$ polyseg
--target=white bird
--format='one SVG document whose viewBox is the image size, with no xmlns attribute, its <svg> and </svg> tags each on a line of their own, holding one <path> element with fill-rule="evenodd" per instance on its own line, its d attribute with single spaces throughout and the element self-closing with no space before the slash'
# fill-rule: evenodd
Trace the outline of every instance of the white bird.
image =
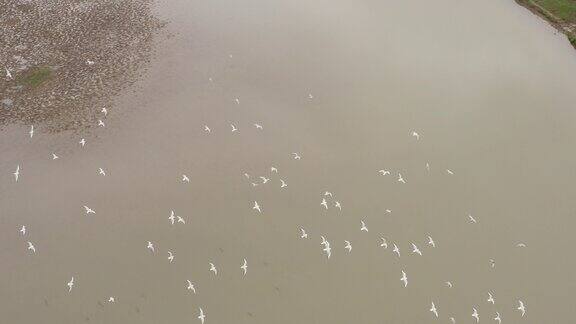
<svg viewBox="0 0 576 324">
<path fill-rule="evenodd" d="M 238 104 L 240 104 L 239 99 L 237 98 L 235 98 L 235 102 Z"/>
<path fill-rule="evenodd" d="M 84 138 L 82 138 L 79 142 L 79 144 L 83 147 L 84 147 L 86 142 Z"/>
<path fill-rule="evenodd" d="M 263 176 L 260 176 L 260 180 L 261 179 L 263 184 L 266 184 L 269 180 L 270 179 Z"/>
<path fill-rule="evenodd" d="M 175 214 L 173 210 L 171 210 L 170 216 L 168 218 L 170 221 L 173 226 L 175 222 Z"/>
<path fill-rule="evenodd" d="M 524 301 L 518 300 L 519 305 L 517 309 L 518 310 L 521 312 L 521 316 L 524 317 L 526 311 L 525 306 L 523 302 Z"/>
<path fill-rule="evenodd" d="M 280 179 L 281 184 L 281 188 L 287 187 L 287 186 L 286 182 L 282 179 Z"/>
<path fill-rule="evenodd" d="M 187 290 L 192 290 L 193 293 L 196 294 L 196 292 L 195 288 L 193 284 L 190 280 L 187 280 L 188 286 L 187 285 Z"/>
<path fill-rule="evenodd" d="M 300 160 L 301 158 L 299 154 L 295 152 L 293 153 L 292 153 L 294 157 L 295 160 Z"/>
<path fill-rule="evenodd" d="M 417 139 L 415 140 L 419 140 L 420 136 L 416 131 L 412 131 L 411 135 Z"/>
<path fill-rule="evenodd" d="M 476 309 L 477 308 L 473 308 L 473 312 L 471 316 L 475 318 L 477 323 L 479 322 L 479 315 Z"/>
<path fill-rule="evenodd" d="M 493 319 L 496 321 L 500 324 L 501 324 L 501 318 L 499 312 L 496 312 L 496 317 Z"/>
<path fill-rule="evenodd" d="M 446 172 L 451 175 L 455 174 L 452 172 L 454 171 L 449 170 L 451 169 L 446 169 Z"/>
<path fill-rule="evenodd" d="M 90 208 L 87 206 L 83 206 L 85 209 L 86 214 L 95 214 L 95 211 Z"/>
<path fill-rule="evenodd" d="M 389 209 L 384 210 L 387 212 L 385 213 L 389 213 L 393 212 Z"/>
<path fill-rule="evenodd" d="M 20 230 L 20 231 L 22 234 L 23 235 L 27 234 L 26 233 L 26 226 L 22 226 Z"/>
<path fill-rule="evenodd" d="M 309 92 L 308 97 L 309 99 L 313 99 L 314 98 L 312 94 L 310 93 Z"/>
<path fill-rule="evenodd" d="M 67 283 L 68 289 L 69 287 L 69 292 L 71 291 L 73 286 L 74 286 L 74 277 L 72 277 L 70 281 Z"/>
<path fill-rule="evenodd" d="M 202 320 L 201 321 L 201 324 L 204 324 L 205 318 L 207 316 L 205 316 L 203 311 L 202 308 L 199 308 L 199 313 L 200 313 L 198 317 L 198 319 Z"/>
<path fill-rule="evenodd" d="M 12 79 L 12 75 L 9 69 L 7 68 L 5 68 L 6 74 L 6 78 L 8 79 Z"/>
<path fill-rule="evenodd" d="M 250 177 L 251 176 L 247 173 L 244 173 L 244 175 L 248 180 Z"/>
<path fill-rule="evenodd" d="M 233 132 L 237 131 L 237 129 L 235 125 L 234 124 L 230 124 L 232 131 Z"/>
<path fill-rule="evenodd" d="M 400 256 L 400 252 L 398 247 L 394 242 L 394 245 L 393 243 L 394 247 L 392 251 L 398 255 L 399 258 Z"/>
<path fill-rule="evenodd" d="M 254 204 L 253 209 L 256 210 L 260 213 L 261 213 L 261 209 L 257 201 L 254 201 Z"/>
<path fill-rule="evenodd" d="M 276 167 L 273 166 L 270 168 L 271 172 L 278 173 L 278 171 Z"/>
<path fill-rule="evenodd" d="M 205 131 L 209 133 L 211 132 L 211 129 L 206 125 L 205 124 L 204 129 Z"/>
<path fill-rule="evenodd" d="M 430 312 L 431 310 L 432 314 L 433 312 L 435 316 L 438 317 L 438 313 L 435 305 L 433 301 L 431 304 Z"/>
<path fill-rule="evenodd" d="M 52 153 L 52 159 L 54 160 L 60 158 L 54 153 Z"/>
<path fill-rule="evenodd" d="M 327 258 L 329 259 L 331 255 L 331 248 L 329 242 L 326 242 L 325 246 L 323 250 L 325 253 L 326 251 Z"/>
<path fill-rule="evenodd" d="M 106 172 L 101 168 L 99 168 L 99 174 L 105 176 L 106 176 Z"/>
<path fill-rule="evenodd" d="M 319 204 L 325 207 L 325 209 L 329 209 L 328 208 L 327 202 L 325 198 L 323 198 L 321 204 Z"/>
<path fill-rule="evenodd" d="M 436 247 L 435 243 L 430 235 L 429 237 L 428 235 L 429 242 L 428 240 L 428 244 L 435 248 Z"/>
<path fill-rule="evenodd" d="M 88 59 L 87 58 L 86 63 L 89 65 L 93 65 L 95 62 Z"/>
<path fill-rule="evenodd" d="M 190 180 L 187 175 L 183 174 L 182 177 L 182 182 L 188 182 L 189 184 Z"/>
<path fill-rule="evenodd" d="M 378 171 L 382 176 L 389 175 L 390 175 L 390 171 L 383 169 Z"/>
<path fill-rule="evenodd" d="M 398 182 L 401 182 L 405 184 L 406 182 L 403 177 L 399 172 L 398 175 Z"/>
<path fill-rule="evenodd" d="M 417 246 L 413 243 L 411 243 L 411 244 L 413 248 L 412 253 L 415 253 L 420 255 L 421 257 L 422 255 L 422 253 Z"/>
<path fill-rule="evenodd" d="M 101 111 L 104 115 L 105 116 L 107 116 L 107 112 L 108 113 L 106 108 L 104 106 Z"/>
<path fill-rule="evenodd" d="M 15 177 L 15 181 L 17 182 L 19 178 L 20 171 L 20 167 L 21 166 L 17 165 L 17 168 L 15 172 L 13 173 Z"/>
<path fill-rule="evenodd" d="M 492 268 L 496 267 L 495 266 L 495 260 L 494 259 L 490 259 L 489 261 Z"/>
<path fill-rule="evenodd" d="M 406 274 L 403 269 L 402 271 L 402 276 L 400 280 L 401 281 L 405 282 L 404 283 L 404 287 L 407 287 L 408 281 Z"/>
<path fill-rule="evenodd" d="M 364 221 L 362 219 L 361 222 L 361 231 L 365 231 L 368 232 L 368 230 Z"/>
<path fill-rule="evenodd" d="M 451 323 L 455 324 L 456 322 L 454 317 L 450 317 L 450 319 Z"/>
<path fill-rule="evenodd" d="M 382 237 L 381 236 L 382 244 L 381 242 L 380 246 L 385 248 L 386 249 L 388 248 L 388 244 L 386 239 Z"/>
<path fill-rule="evenodd" d="M 476 219 L 470 214 L 468 216 L 470 221 L 472 222 L 470 223 L 477 223 Z"/>
<path fill-rule="evenodd" d="M 215 272 L 214 273 L 216 276 L 218 271 L 213 263 L 209 263 L 210 267 L 209 271 Z"/>
<path fill-rule="evenodd" d="M 105 127 L 105 123 L 101 120 L 98 120 L 98 126 L 103 127 Z"/>
<path fill-rule="evenodd" d="M 31 125 L 30 132 L 29 130 L 30 138 L 32 138 L 34 134 L 34 125 Z"/>
<path fill-rule="evenodd" d="M 301 232 L 301 236 L 299 237 L 304 238 L 308 238 L 308 234 L 306 232 L 303 228 L 300 228 Z"/>
<path fill-rule="evenodd" d="M 429 171 L 430 171 L 430 167 L 429 163 L 426 163 L 426 170 Z"/>
<path fill-rule="evenodd" d="M 153 252 L 155 252 L 155 250 L 154 246 L 152 242 L 148 241 L 147 246 L 148 250 L 149 249 Z"/>
<path fill-rule="evenodd" d="M 351 252 L 352 248 L 351 243 L 349 241 L 345 240 L 345 249 L 348 249 L 348 252 Z"/>
<path fill-rule="evenodd" d="M 322 240 L 321 245 L 327 244 L 329 242 L 324 238 L 326 237 L 322 236 L 321 237 Z"/>
<path fill-rule="evenodd" d="M 447 281 L 445 282 L 448 288 L 452 288 L 453 286 L 451 282 L 449 281 Z"/>
<path fill-rule="evenodd" d="M 518 243 L 517 246 L 518 247 L 526 247 L 526 244 L 522 243 Z"/>
<path fill-rule="evenodd" d="M 247 261 L 244 257 L 243 262 L 243 263 L 241 267 L 240 267 L 243 271 L 244 275 L 246 275 L 247 271 Z"/>
<path fill-rule="evenodd" d="M 110 296 L 108 300 L 108 302 L 113 303 L 115 302 L 115 298 L 112 296 Z"/>
<path fill-rule="evenodd" d="M 491 293 L 491 292 L 488 292 L 488 297 L 487 302 L 492 303 L 494 306 L 495 302 L 493 297 Z"/>
<path fill-rule="evenodd" d="M 327 191 L 325 191 L 324 196 L 328 197 L 326 196 L 328 196 L 332 198 L 333 196 L 333 194 L 331 192 Z"/>
<path fill-rule="evenodd" d="M 33 244 L 31 244 L 33 243 L 29 241 L 27 242 L 28 244 L 28 250 L 30 250 L 34 253 L 36 253 L 36 250 Z"/>
<path fill-rule="evenodd" d="M 335 202 L 334 206 L 340 210 L 341 210 L 341 205 L 339 201 L 335 201 Z"/>
<path fill-rule="evenodd" d="M 255 123 L 254 126 L 258 129 L 262 130 L 264 128 L 259 124 Z"/>
<path fill-rule="evenodd" d="M 174 259 L 174 256 L 172 252 L 170 251 L 168 251 L 168 256 L 167 260 L 168 259 L 170 263 L 172 263 Z"/>
<path fill-rule="evenodd" d="M 186 224 L 184 219 L 180 216 L 177 216 L 177 222 L 179 223 Z"/>
</svg>

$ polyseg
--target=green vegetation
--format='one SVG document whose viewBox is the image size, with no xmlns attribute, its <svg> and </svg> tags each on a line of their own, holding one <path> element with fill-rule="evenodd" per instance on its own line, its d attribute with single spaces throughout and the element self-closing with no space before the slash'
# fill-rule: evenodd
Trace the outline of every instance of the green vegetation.
<svg viewBox="0 0 576 324">
<path fill-rule="evenodd" d="M 572 0 L 531 0 L 551 13 L 565 22 L 570 23 L 576 23 L 576 1 Z"/>
<path fill-rule="evenodd" d="M 576 48 L 576 0 L 515 0 L 520 4 L 526 7 L 535 13 L 546 19 L 559 30 L 566 34 L 567 37 L 571 44 Z"/>
<path fill-rule="evenodd" d="M 39 67 L 30 71 L 30 72 L 23 76 L 19 82 L 27 86 L 34 88 L 38 86 L 47 80 L 50 76 L 52 72 L 49 67 Z"/>
</svg>

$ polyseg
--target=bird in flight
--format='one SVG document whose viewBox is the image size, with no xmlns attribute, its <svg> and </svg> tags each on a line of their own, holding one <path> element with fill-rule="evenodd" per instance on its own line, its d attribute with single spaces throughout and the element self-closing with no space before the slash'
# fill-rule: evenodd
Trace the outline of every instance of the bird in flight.
<svg viewBox="0 0 576 324">
<path fill-rule="evenodd" d="M 270 172 L 277 173 L 278 173 L 278 171 L 276 167 L 272 166 L 271 166 L 270 170 L 272 171 Z"/>
<path fill-rule="evenodd" d="M 256 210 L 260 213 L 261 213 L 261 209 L 257 201 L 254 201 L 254 204 L 253 209 Z"/>
<path fill-rule="evenodd" d="M 20 231 L 22 234 L 23 235 L 27 234 L 26 233 L 26 226 L 22 226 L 20 230 Z"/>
<path fill-rule="evenodd" d="M 115 302 L 115 298 L 112 296 L 110 296 L 108 300 L 108 302 L 113 303 Z"/>
<path fill-rule="evenodd" d="M 388 248 L 388 244 L 386 239 L 382 237 L 381 236 L 382 244 L 381 242 L 380 246 L 385 248 L 386 249 Z"/>
<path fill-rule="evenodd" d="M 325 207 L 325 209 L 329 209 L 328 208 L 327 202 L 325 198 L 323 198 L 321 204 L 319 204 Z"/>
<path fill-rule="evenodd" d="M 327 191 L 325 191 L 324 196 L 328 197 L 328 196 L 332 198 L 333 196 L 333 194 L 331 192 Z"/>
<path fill-rule="evenodd" d="M 351 243 L 349 241 L 345 240 L 345 249 L 346 249 L 349 251 L 347 252 L 351 252 L 352 248 Z"/>
<path fill-rule="evenodd" d="M 12 75 L 9 69 L 7 68 L 5 68 L 6 74 L 6 78 L 8 79 L 12 79 Z"/>
<path fill-rule="evenodd" d="M 445 282 L 448 288 L 452 288 L 453 286 L 451 282 L 449 281 L 447 281 Z"/>
<path fill-rule="evenodd" d="M 523 302 L 524 301 L 518 300 L 519 305 L 517 309 L 518 310 L 521 312 L 521 316 L 524 317 L 526 311 L 525 306 Z"/>
<path fill-rule="evenodd" d="M 389 175 L 390 175 L 390 171 L 383 169 L 378 171 L 382 176 Z"/>
<path fill-rule="evenodd" d="M 60 158 L 54 153 L 52 153 L 52 159 L 54 160 Z"/>
<path fill-rule="evenodd" d="M 398 175 L 398 182 L 404 183 L 405 184 L 406 182 L 403 177 L 399 172 Z"/>
<path fill-rule="evenodd" d="M 413 243 L 411 243 L 412 247 L 413 247 L 413 251 L 412 252 L 420 255 L 421 257 L 422 255 L 422 253 L 417 246 Z"/>
<path fill-rule="evenodd" d="M 526 244 L 522 243 L 519 243 L 515 246 L 520 247 L 526 247 Z"/>
<path fill-rule="evenodd" d="M 455 324 L 456 322 L 454 317 L 450 317 L 450 319 L 451 323 Z"/>
<path fill-rule="evenodd" d="M 179 223 L 186 224 L 184 219 L 180 216 L 177 216 L 177 222 Z"/>
<path fill-rule="evenodd" d="M 341 210 L 341 205 L 339 201 L 335 201 L 335 202 L 334 206 L 340 210 Z"/>
<path fill-rule="evenodd" d="M 83 147 L 84 147 L 86 142 L 84 138 L 82 138 L 79 142 L 79 144 Z"/>
<path fill-rule="evenodd" d="M 454 171 L 449 170 L 451 169 L 446 169 L 446 172 L 451 175 L 455 174 L 452 172 Z"/>
<path fill-rule="evenodd" d="M 412 131 L 411 135 L 417 139 L 415 140 L 419 140 L 420 136 L 416 131 Z"/>
<path fill-rule="evenodd" d="M 301 238 L 308 238 L 308 234 L 306 232 L 303 228 L 300 228 L 301 232 Z"/>
<path fill-rule="evenodd" d="M 280 179 L 281 184 L 281 188 L 287 187 L 287 186 L 286 182 L 282 179 Z"/>
<path fill-rule="evenodd" d="M 295 153 L 292 153 L 295 160 L 300 160 L 301 158 L 301 157 L 298 153 L 294 152 Z"/>
<path fill-rule="evenodd" d="M 430 235 L 429 237 L 428 235 L 429 242 L 428 240 L 428 244 L 432 246 L 432 247 L 436 247 L 435 243 Z"/>
<path fill-rule="evenodd" d="M 479 315 L 476 309 L 477 308 L 473 308 L 473 312 L 471 316 L 475 318 L 477 323 L 479 322 Z"/>
<path fill-rule="evenodd" d="M 104 115 L 105 116 L 107 116 L 107 112 L 108 113 L 106 108 L 104 106 L 101 111 Z"/>
<path fill-rule="evenodd" d="M 93 65 L 95 62 L 88 59 L 87 58 L 86 63 L 89 65 Z"/>
<path fill-rule="evenodd" d="M 99 168 L 99 174 L 105 176 L 106 176 L 106 172 L 101 168 Z"/>
<path fill-rule="evenodd" d="M 435 305 L 433 301 L 431 304 L 430 312 L 434 313 L 435 316 L 438 317 L 438 313 Z"/>
<path fill-rule="evenodd" d="M 32 138 L 34 134 L 34 125 L 31 125 L 30 132 L 29 130 L 30 138 Z"/>
<path fill-rule="evenodd" d="M 243 274 L 246 275 L 247 271 L 247 261 L 244 257 L 243 262 L 243 263 L 241 267 L 239 267 L 243 270 Z"/>
<path fill-rule="evenodd" d="M 236 104 L 240 104 L 240 102 L 238 98 L 235 98 L 235 100 Z"/>
<path fill-rule="evenodd" d="M 487 302 L 492 303 L 494 306 L 495 302 L 493 297 L 491 293 L 491 292 L 488 292 L 488 297 Z"/>
<path fill-rule="evenodd" d="M 402 276 L 400 280 L 401 281 L 404 283 L 404 287 L 407 287 L 408 281 L 406 274 L 404 270 L 402 270 Z"/>
<path fill-rule="evenodd" d="M 500 324 L 501 324 L 501 318 L 499 312 L 496 312 L 496 317 L 493 319 L 496 321 Z"/>
<path fill-rule="evenodd" d="M 169 217 L 168 218 L 170 221 L 173 226 L 175 222 L 175 214 L 173 210 L 171 210 L 171 213 Z"/>
<path fill-rule="evenodd" d="M 362 219 L 361 222 L 361 231 L 365 231 L 368 232 L 368 230 L 364 221 Z"/>
<path fill-rule="evenodd" d="M 234 124 L 230 124 L 231 128 L 232 133 L 233 132 L 237 131 L 237 129 L 235 125 Z"/>
<path fill-rule="evenodd" d="M 470 223 L 477 223 L 477 220 L 470 214 L 468 216 L 470 221 L 472 222 Z"/>
<path fill-rule="evenodd" d="M 204 129 L 205 131 L 209 133 L 211 132 L 211 129 L 206 125 L 205 124 Z"/>
<path fill-rule="evenodd" d="M 310 93 L 309 92 L 308 97 L 309 99 L 313 99 L 314 98 L 312 94 Z"/>
<path fill-rule="evenodd" d="M 16 170 L 13 174 L 15 177 L 15 181 L 17 182 L 19 178 L 20 171 L 20 167 L 21 166 L 17 165 L 17 169 Z"/>
<path fill-rule="evenodd" d="M 260 176 L 260 180 L 261 179 L 263 184 L 266 184 L 269 180 L 270 179 L 263 176 Z"/>
<path fill-rule="evenodd" d="M 187 285 L 187 290 L 192 290 L 195 295 L 196 293 L 196 292 L 195 288 L 193 284 L 190 280 L 187 280 L 188 286 Z"/>
<path fill-rule="evenodd" d="M 172 263 L 174 259 L 174 256 L 172 252 L 170 251 L 168 251 L 168 256 L 167 260 L 168 259 L 170 263 Z"/>
<path fill-rule="evenodd" d="M 330 244 L 327 240 L 324 245 L 326 246 L 324 247 L 323 251 L 326 252 L 327 258 L 329 259 L 331 255 L 331 249 Z"/>
<path fill-rule="evenodd" d="M 490 259 L 489 261 L 492 268 L 496 267 L 495 266 L 495 260 L 494 259 Z"/>
<path fill-rule="evenodd" d="M 95 211 L 90 208 L 87 206 L 83 206 L 85 209 L 86 214 L 95 214 Z"/>
<path fill-rule="evenodd" d="M 204 324 L 205 318 L 206 317 L 202 309 L 203 308 L 199 308 L 199 312 L 198 319 L 200 319 L 201 323 L 202 324 Z"/>
<path fill-rule="evenodd" d="M 262 129 L 264 128 L 259 124 L 255 123 L 254 125 L 256 128 L 257 129 L 263 130 Z"/>
<path fill-rule="evenodd" d="M 187 175 L 183 174 L 182 177 L 182 182 L 188 182 L 189 184 L 190 180 Z"/>
<path fill-rule="evenodd" d="M 105 123 L 101 120 L 98 120 L 98 126 L 103 127 L 105 127 Z"/>
<path fill-rule="evenodd" d="M 430 167 L 429 163 L 426 163 L 426 170 L 429 171 L 430 171 Z"/>
<path fill-rule="evenodd" d="M 71 291 L 73 286 L 74 286 L 74 277 L 72 277 L 70 281 L 67 283 L 68 289 L 69 287 L 69 292 Z"/>
<path fill-rule="evenodd" d="M 400 252 L 398 247 L 394 242 L 394 245 L 393 243 L 394 247 L 392 251 L 398 255 L 399 258 L 400 256 Z"/>
<path fill-rule="evenodd" d="M 35 246 L 31 243 L 33 242 L 28 241 L 27 244 L 28 242 L 28 250 L 30 250 L 34 253 L 36 253 L 36 251 Z"/>
<path fill-rule="evenodd" d="M 209 271 L 212 271 L 216 276 L 218 271 L 213 263 L 209 263 L 210 267 Z"/>
<path fill-rule="evenodd" d="M 154 246 L 152 242 L 148 241 L 147 246 L 147 248 L 151 250 L 153 252 L 155 252 Z"/>
</svg>

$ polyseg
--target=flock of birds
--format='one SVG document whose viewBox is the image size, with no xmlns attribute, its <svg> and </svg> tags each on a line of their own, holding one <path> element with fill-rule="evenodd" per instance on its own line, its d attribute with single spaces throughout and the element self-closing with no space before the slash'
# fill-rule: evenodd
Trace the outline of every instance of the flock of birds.
<svg viewBox="0 0 576 324">
<path fill-rule="evenodd" d="M 320 208 L 327 210 L 332 207 L 342 211 L 341 202 L 334 199 L 331 192 L 325 191 L 320 202 Z M 319 235 L 321 251 L 327 259 L 331 259 L 333 247 L 324 235 Z M 385 237 L 380 237 L 379 244 L 383 249 L 391 248 L 392 253 L 400 259 L 401 253 L 399 246 L 394 242 L 389 243 Z M 170 225 L 186 224 L 186 220 L 171 210 L 168 219 Z M 252 186 L 256 186 L 268 183 L 271 179 L 266 176 L 260 176 L 250 182 Z M 439 318 L 440 311 L 435 302 L 431 301 L 429 310 L 434 318 Z M 516 309 L 523 318 L 526 314 L 526 306 L 522 300 L 518 300 Z M 248 272 L 248 261 L 244 257 L 239 267 L 242 275 L 246 276 Z M 405 270 L 401 270 L 400 280 L 403 287 L 407 287 L 409 283 L 408 275 Z M 414 242 L 410 242 L 410 253 L 421 256 L 423 252 Z M 476 323 L 480 323 L 480 315 L 476 307 L 472 307 L 470 314 Z M 98 120 L 98 127 L 106 127 L 104 120 L 107 116 L 108 112 L 106 108 L 102 108 L 101 113 L 104 117 Z M 203 324 L 206 320 L 207 316 L 203 309 L 199 306 L 197 318 Z M 257 201 L 253 201 L 252 210 L 258 213 L 263 213 L 263 206 Z M 213 262 L 209 262 L 207 268 L 214 276 L 218 275 L 218 269 Z M 18 163 L 13 173 L 15 182 L 19 181 L 21 174 L 21 168 Z M 191 280 L 186 280 L 186 289 L 195 294 L 197 289 Z M 299 235 L 300 239 L 309 239 L 309 234 L 305 228 L 299 227 Z M 344 240 L 343 249 L 351 254 L 353 247 L 350 241 Z M 73 276 L 66 284 L 68 292 L 72 292 L 75 285 L 75 280 Z M 156 253 L 155 243 L 147 240 L 146 247 L 151 253 Z M 397 183 L 407 184 L 406 178 L 398 172 L 395 176 Z M 368 227 L 364 220 L 360 220 L 359 228 L 360 232 L 369 232 Z M 436 243 L 431 236 L 427 234 L 427 247 L 436 248 Z M 27 241 L 29 253 L 37 253 L 37 249 L 31 241 Z M 96 214 L 95 210 L 84 204 L 83 209 L 87 215 Z M 391 170 L 381 169 L 378 174 L 384 177 L 393 175 Z M 492 292 L 488 292 L 486 302 L 495 305 L 495 300 Z M 170 264 L 175 260 L 175 254 L 171 251 L 167 251 L 167 259 Z M 502 319 L 500 314 L 497 310 L 491 319 L 500 324 Z M 420 133 L 411 130 L 410 134 L 416 141 L 420 140 Z M 290 157 L 297 161 L 303 157 L 297 152 L 292 152 Z M 24 224 L 19 231 L 23 237 L 27 235 L 27 229 Z M 182 174 L 181 181 L 189 184 L 190 179 L 186 174 Z M 279 179 L 281 189 L 289 186 L 284 179 Z M 28 133 L 30 138 L 34 137 L 35 131 L 33 124 Z M 476 225 L 477 221 L 472 215 L 468 215 L 469 222 Z M 102 176 L 107 176 L 106 170 L 99 168 L 97 173 Z M 212 130 L 208 125 L 204 125 L 202 130 L 211 134 Z M 84 137 L 77 143 L 83 148 L 87 143 Z M 278 174 L 278 170 L 275 166 L 271 166 L 269 171 L 273 174 Z M 254 122 L 253 126 L 258 130 L 263 130 L 263 125 Z M 230 123 L 231 132 L 237 132 L 239 127 Z M 110 296 L 107 301 L 111 303 L 117 302 L 115 296 Z M 52 153 L 52 161 L 60 158 L 56 153 Z M 451 169 L 445 169 L 447 175 L 455 175 Z M 450 281 L 444 282 L 449 289 L 453 286 Z M 243 173 L 246 179 L 254 179 L 247 173 Z M 425 168 L 429 172 L 431 166 L 426 162 Z M 456 323 L 455 317 L 448 317 L 452 323 Z M 525 243 L 518 243 L 517 247 L 525 247 Z M 496 263 L 491 258 L 490 263 L 493 268 Z M 10 71 L 6 70 L 7 76 L 11 77 Z M 313 99 L 313 95 L 309 93 L 308 98 Z M 233 100 L 239 105 L 239 98 Z M 385 212 L 391 213 L 390 209 Z"/>
</svg>

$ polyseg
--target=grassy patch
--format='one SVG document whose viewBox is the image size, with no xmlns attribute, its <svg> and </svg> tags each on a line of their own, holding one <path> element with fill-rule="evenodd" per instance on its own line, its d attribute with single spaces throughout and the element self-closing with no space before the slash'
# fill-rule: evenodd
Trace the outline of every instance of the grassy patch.
<svg viewBox="0 0 576 324">
<path fill-rule="evenodd" d="M 576 1 L 572 0 L 531 0 L 557 17 L 568 23 L 572 23 L 576 22 Z"/>
<path fill-rule="evenodd" d="M 33 88 L 37 87 L 50 78 L 52 72 L 49 67 L 39 67 L 32 70 L 24 76 L 20 81 L 20 83 Z"/>
<path fill-rule="evenodd" d="M 576 35 L 574 34 L 569 34 L 568 37 L 568 39 L 572 45 L 576 48 Z"/>
</svg>

